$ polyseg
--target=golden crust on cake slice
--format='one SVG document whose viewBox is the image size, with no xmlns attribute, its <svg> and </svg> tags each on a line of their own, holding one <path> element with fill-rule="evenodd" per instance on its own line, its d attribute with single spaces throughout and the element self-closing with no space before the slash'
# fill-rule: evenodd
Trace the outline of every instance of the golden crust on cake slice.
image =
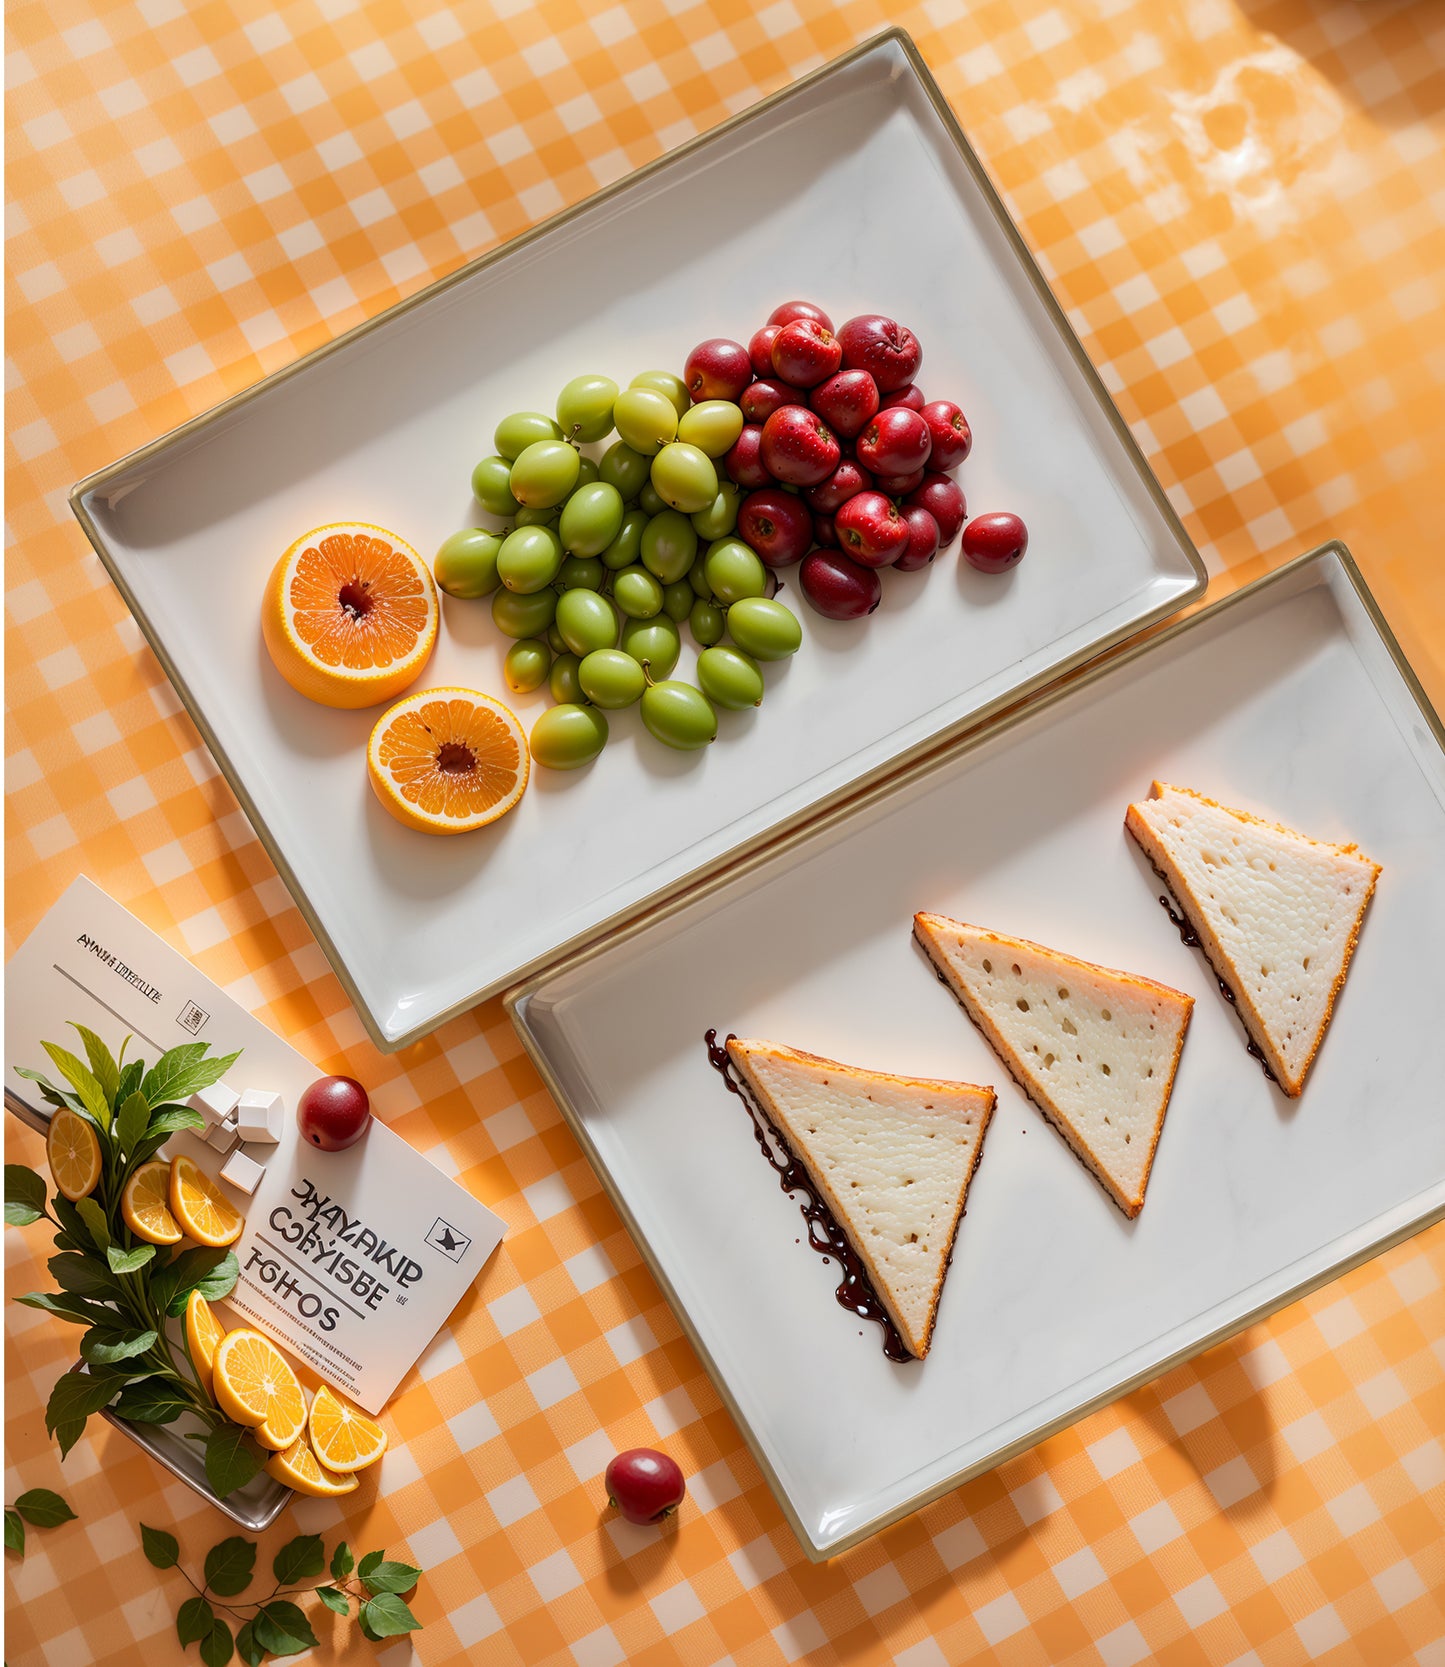
<svg viewBox="0 0 1445 1667">
<path fill-rule="evenodd" d="M 1381 868 L 1352 845 L 1329 844 L 1217 802 L 1193 790 L 1154 781 L 1151 798 L 1128 806 L 1125 826 L 1167 884 L 1215 972 L 1233 994 L 1237 1012 L 1284 1093 L 1298 1097 L 1330 1023 Z"/>
<path fill-rule="evenodd" d="M 1032 942 L 929 913 L 915 915 L 915 936 L 967 1013 L 1022 1088 L 1125 1214 L 1133 1219 L 1142 1208 L 1193 1005 L 1192 997 L 1149 979 L 1099 966 Z"/>
<path fill-rule="evenodd" d="M 767 1040 L 729 1039 L 727 1052 L 764 1112 L 799 1159 L 860 1258 L 905 1347 L 920 1360 L 928 1353 L 953 1243 L 995 1103 L 993 1089 L 964 1083 L 899 1076 L 859 1069 Z"/>
</svg>

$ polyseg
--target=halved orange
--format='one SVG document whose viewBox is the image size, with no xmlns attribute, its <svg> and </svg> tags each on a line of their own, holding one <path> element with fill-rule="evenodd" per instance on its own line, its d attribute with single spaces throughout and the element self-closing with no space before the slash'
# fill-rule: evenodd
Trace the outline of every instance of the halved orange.
<svg viewBox="0 0 1445 1667">
<path fill-rule="evenodd" d="M 185 1315 L 185 1332 L 187 1347 L 198 1378 L 204 1390 L 214 1398 L 213 1383 L 213 1363 L 216 1350 L 226 1332 L 206 1300 L 199 1291 L 192 1291 L 188 1299 Z"/>
<path fill-rule="evenodd" d="M 182 1238 L 182 1230 L 169 1207 L 171 1164 L 161 1160 L 151 1160 L 139 1166 L 127 1181 L 122 1193 L 122 1219 L 135 1236 L 148 1243 L 161 1245 L 174 1244 Z"/>
<path fill-rule="evenodd" d="M 407 696 L 384 713 L 372 730 L 367 753 L 368 774 L 373 788 L 388 811 L 407 826 L 434 834 L 454 834 L 479 828 L 498 819 L 517 804 L 528 783 L 530 760 L 526 737 L 516 716 L 497 699 L 477 691 L 447 686 Z"/>
<path fill-rule="evenodd" d="M 75 1202 L 88 1195 L 99 1182 L 103 1168 L 100 1142 L 94 1126 L 85 1118 L 67 1106 L 57 1109 L 50 1120 L 46 1143 L 48 1165 L 56 1186 L 65 1199 Z"/>
<path fill-rule="evenodd" d="M 170 1167 L 168 1199 L 171 1213 L 185 1234 L 200 1244 L 212 1247 L 221 1247 L 232 1243 L 241 1235 L 245 1219 L 222 1193 L 216 1183 L 187 1156 L 173 1158 Z"/>
<path fill-rule="evenodd" d="M 394 698 L 417 678 L 433 651 L 439 624 L 439 603 L 429 567 L 409 544 L 384 528 L 363 523 L 338 523 L 316 528 L 296 540 L 281 556 L 268 581 L 262 607 L 263 638 L 277 669 L 300 694 L 329 707 L 355 709 Z"/>
<path fill-rule="evenodd" d="M 334 1497 L 355 1491 L 359 1484 L 355 1474 L 333 1474 L 319 1463 L 303 1435 L 286 1451 L 277 1453 L 264 1465 L 267 1473 L 303 1495 L 314 1497 Z"/>
<path fill-rule="evenodd" d="M 318 1458 L 330 1470 L 349 1473 L 361 1470 L 378 1460 L 386 1450 L 388 1438 L 382 1427 L 324 1386 L 319 1387 L 313 1399 L 308 1422 L 309 1439 Z"/>
<path fill-rule="evenodd" d="M 304 1394 L 294 1371 L 274 1344 L 252 1328 L 239 1328 L 226 1334 L 217 1345 L 212 1363 L 212 1393 L 221 1411 L 234 1422 L 252 1428 L 260 1444 L 281 1452 L 291 1447 L 306 1429 L 307 1408 Z"/>
</svg>

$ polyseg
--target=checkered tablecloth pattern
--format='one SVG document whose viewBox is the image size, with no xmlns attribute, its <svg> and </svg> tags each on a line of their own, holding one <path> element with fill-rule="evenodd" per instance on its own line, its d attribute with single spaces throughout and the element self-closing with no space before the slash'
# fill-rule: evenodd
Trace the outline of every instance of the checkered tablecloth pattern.
<svg viewBox="0 0 1445 1667">
<path fill-rule="evenodd" d="M 1445 1664 L 1445 1228 L 1425 1234 L 824 1567 L 806 1563 L 716 1394 L 494 1003 L 396 1056 L 379 1057 L 64 503 L 71 482 L 893 22 L 911 29 L 1209 564 L 1218 594 L 1330 535 L 1347 540 L 1436 704 L 1445 696 L 1445 575 L 1438 530 L 1445 438 L 1445 14 L 1439 5 L 1335 0 L 591 0 L 374 0 L 13 0 L 7 13 L 7 934 L 13 948 L 77 872 L 91 875 L 319 1063 L 365 1078 L 385 1119 L 507 1218 L 506 1243 L 392 1403 L 393 1450 L 350 1501 L 299 1504 L 267 1542 L 322 1527 L 423 1563 L 419 1635 L 375 1654 L 380 1662 L 775 1667 L 776 1663 L 1134 1667 Z M 60 1487 L 81 1515 L 5 1561 L 11 1667 L 131 1667 L 179 1658 L 172 1618 L 185 1590 L 142 1560 L 136 1521 L 174 1528 L 194 1560 L 219 1534 L 220 1519 L 110 1430 L 85 1438 L 62 1468 L 43 1434 L 42 1404 L 75 1336 L 40 1314 L 6 1306 L 7 1500 L 26 1486 Z M 665 1445 L 691 1476 L 682 1521 L 661 1535 L 607 1521 L 598 1478 L 614 1449 Z M 6 1230 L 9 1293 L 44 1284 L 42 1233 Z M 323 1611 L 319 1660 L 366 1659 L 369 1647 Z M 40 1143 L 8 1120 L 9 1155 L 34 1164 Z"/>
</svg>

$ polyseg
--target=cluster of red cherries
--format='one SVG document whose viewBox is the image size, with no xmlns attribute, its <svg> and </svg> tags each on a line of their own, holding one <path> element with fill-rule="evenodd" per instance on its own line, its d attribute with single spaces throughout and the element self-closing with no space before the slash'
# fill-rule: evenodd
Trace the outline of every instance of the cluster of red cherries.
<svg viewBox="0 0 1445 1667">
<path fill-rule="evenodd" d="M 1027 528 L 1014 513 L 990 513 L 968 520 L 964 493 L 950 474 L 970 454 L 973 434 L 961 408 L 951 400 L 928 401 L 916 381 L 923 350 L 913 331 L 880 314 L 853 317 L 835 331 L 828 315 L 812 302 L 794 300 L 778 306 L 747 346 L 721 337 L 702 342 L 688 357 L 683 378 L 694 401 L 727 400 L 741 407 L 745 427 L 722 461 L 729 476 L 746 494 L 739 506 L 735 533 L 775 570 L 801 562 L 798 581 L 809 604 L 827 618 L 851 621 L 874 611 L 882 600 L 881 568 L 913 572 L 926 567 L 962 533 L 962 555 L 978 570 L 998 574 L 1016 565 L 1027 549 Z"/>
</svg>

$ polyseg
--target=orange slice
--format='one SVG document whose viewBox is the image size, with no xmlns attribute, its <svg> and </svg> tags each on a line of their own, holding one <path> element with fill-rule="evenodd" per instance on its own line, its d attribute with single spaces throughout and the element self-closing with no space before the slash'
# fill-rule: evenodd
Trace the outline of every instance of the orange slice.
<svg viewBox="0 0 1445 1667">
<path fill-rule="evenodd" d="M 203 1389 L 214 1398 L 213 1383 L 213 1363 L 216 1350 L 226 1332 L 205 1298 L 197 1291 L 192 1291 L 188 1299 L 185 1315 L 185 1334 L 188 1351 Z"/>
<path fill-rule="evenodd" d="M 281 1452 L 290 1448 L 305 1431 L 307 1411 L 304 1395 L 295 1373 L 280 1351 L 265 1336 L 250 1328 L 240 1328 L 227 1333 L 217 1345 L 212 1362 L 212 1393 L 221 1411 L 234 1422 L 252 1428 L 260 1444 Z"/>
<path fill-rule="evenodd" d="M 65 1199 L 74 1202 L 88 1195 L 99 1182 L 102 1171 L 101 1147 L 95 1128 L 87 1119 L 67 1106 L 55 1110 L 49 1125 L 46 1144 L 48 1164 L 57 1188 Z"/>
<path fill-rule="evenodd" d="M 267 583 L 262 610 L 263 639 L 278 670 L 299 693 L 323 705 L 351 710 L 394 698 L 417 678 L 433 651 L 439 624 L 439 604 L 429 567 L 410 545 L 385 529 L 367 524 L 336 523 L 314 529 L 295 541 L 279 559 Z"/>
<path fill-rule="evenodd" d="M 408 695 L 383 714 L 372 731 L 367 752 L 368 774 L 375 792 L 389 812 L 408 827 L 435 834 L 454 834 L 479 828 L 498 819 L 517 804 L 527 786 L 530 761 L 526 738 L 517 717 L 496 699 L 477 691 L 448 687 Z"/>
<path fill-rule="evenodd" d="M 332 1471 L 351 1473 L 365 1468 L 381 1457 L 387 1446 L 387 1436 L 382 1427 L 323 1385 L 317 1391 L 313 1399 L 308 1422 L 308 1433 L 313 1448 L 320 1461 Z"/>
<path fill-rule="evenodd" d="M 174 1244 L 182 1238 L 182 1230 L 169 1208 L 171 1165 L 163 1160 L 151 1160 L 139 1166 L 133 1173 L 123 1189 L 121 1203 L 122 1217 L 126 1225 L 135 1236 L 148 1243 L 161 1245 Z"/>
<path fill-rule="evenodd" d="M 216 1183 L 188 1157 L 178 1156 L 171 1162 L 169 1182 L 169 1208 L 184 1233 L 200 1244 L 212 1247 L 228 1246 L 239 1237 L 244 1225 L 244 1218 L 221 1192 Z"/>
<path fill-rule="evenodd" d="M 303 1435 L 285 1452 L 277 1452 L 264 1466 L 267 1473 L 303 1495 L 314 1497 L 334 1497 L 355 1491 L 359 1484 L 355 1474 L 334 1475 L 321 1465 Z"/>
</svg>

